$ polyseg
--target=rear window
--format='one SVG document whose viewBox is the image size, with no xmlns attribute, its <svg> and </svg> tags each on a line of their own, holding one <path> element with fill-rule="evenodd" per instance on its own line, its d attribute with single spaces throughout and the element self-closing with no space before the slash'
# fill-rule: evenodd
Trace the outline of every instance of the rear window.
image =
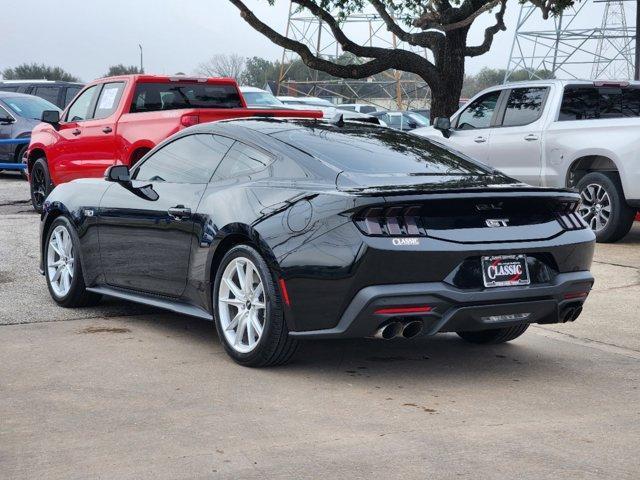
<svg viewBox="0 0 640 480">
<path fill-rule="evenodd" d="M 560 121 L 620 118 L 640 116 L 640 88 L 624 87 L 602 87 L 580 86 L 569 86 L 565 88 L 559 117 Z"/>
<path fill-rule="evenodd" d="M 169 83 L 141 83 L 137 84 L 131 108 L 131 113 L 193 108 L 239 108 L 243 106 L 237 88 L 233 85 L 219 85 L 203 83 L 171 82 Z"/>
<path fill-rule="evenodd" d="M 490 173 L 488 169 L 459 153 L 455 153 L 424 138 L 394 130 L 375 127 L 346 125 L 342 127 L 325 124 L 317 124 L 302 128 L 290 129 L 274 134 L 274 136 L 344 171 L 351 172 L 363 172 L 375 174 L 410 174 L 485 175 Z"/>
</svg>

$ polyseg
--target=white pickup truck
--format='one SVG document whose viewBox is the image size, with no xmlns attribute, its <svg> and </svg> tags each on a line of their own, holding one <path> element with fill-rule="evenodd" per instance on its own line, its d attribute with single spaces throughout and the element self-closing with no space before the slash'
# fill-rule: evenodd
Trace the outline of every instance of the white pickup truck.
<svg viewBox="0 0 640 480">
<path fill-rule="evenodd" d="M 500 85 L 483 91 L 474 97 L 449 119 L 443 118 L 435 119 L 433 127 L 415 129 L 412 133 L 430 138 L 445 144 L 524 182 L 540 186 L 576 188 L 581 194 L 582 202 L 579 211 L 586 223 L 591 226 L 600 242 L 613 242 L 627 234 L 640 207 L 640 82 L 616 82 L 545 80 Z"/>
</svg>

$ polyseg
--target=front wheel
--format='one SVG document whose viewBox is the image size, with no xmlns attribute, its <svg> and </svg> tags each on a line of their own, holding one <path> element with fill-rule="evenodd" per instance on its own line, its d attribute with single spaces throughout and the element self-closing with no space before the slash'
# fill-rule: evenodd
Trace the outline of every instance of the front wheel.
<svg viewBox="0 0 640 480">
<path fill-rule="evenodd" d="M 522 335 L 528 328 L 530 324 L 523 324 L 523 325 L 478 331 L 458 332 L 457 333 L 461 338 L 468 342 L 478 344 L 498 344 L 510 341 Z"/>
<path fill-rule="evenodd" d="M 44 255 L 45 276 L 50 294 L 53 300 L 59 305 L 67 308 L 88 306 L 95 304 L 100 300 L 101 296 L 86 290 L 81 265 L 79 251 L 80 247 L 78 237 L 72 224 L 66 217 L 60 216 L 53 221 L 47 234 Z"/>
<path fill-rule="evenodd" d="M 37 212 L 42 212 L 44 201 L 52 189 L 50 176 L 47 164 L 45 158 L 39 158 L 33 165 L 30 176 L 30 188 L 32 205 Z"/>
<path fill-rule="evenodd" d="M 262 257 L 253 247 L 246 245 L 239 245 L 226 252 L 217 270 L 213 290 L 213 299 L 215 323 L 219 338 L 228 355 L 239 364 L 250 367 L 260 367 L 284 364 L 289 361 L 295 352 L 298 342 L 290 336 L 283 314 L 281 297 L 276 285 L 275 277 Z"/>
<path fill-rule="evenodd" d="M 577 185 L 581 198 L 581 203 L 578 211 L 584 220 L 596 234 L 597 241 L 603 243 L 615 242 L 625 236 L 632 227 L 636 211 L 628 206 L 624 197 L 622 186 L 616 173 L 591 172 L 580 179 Z"/>
</svg>

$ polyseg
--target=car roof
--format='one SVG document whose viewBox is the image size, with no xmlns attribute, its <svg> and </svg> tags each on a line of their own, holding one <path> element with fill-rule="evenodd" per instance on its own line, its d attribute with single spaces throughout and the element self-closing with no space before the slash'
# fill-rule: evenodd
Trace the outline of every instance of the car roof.
<svg viewBox="0 0 640 480">
<path fill-rule="evenodd" d="M 40 84 L 69 85 L 84 85 L 80 82 L 71 82 L 59 80 L 34 79 L 32 80 L 24 79 L 19 80 L 0 80 L 0 84 L 14 85 L 35 84 Z"/>
<path fill-rule="evenodd" d="M 240 90 L 241 92 L 254 93 L 269 93 L 268 91 L 256 87 L 248 86 L 240 86 Z"/>
<path fill-rule="evenodd" d="M 41 98 L 36 96 L 27 94 L 13 92 L 5 91 L 0 91 L 0 98 Z"/>
<path fill-rule="evenodd" d="M 614 86 L 623 85 L 621 86 L 629 85 L 640 86 L 640 81 L 616 80 L 595 80 L 573 79 L 541 79 L 537 80 L 530 80 L 510 82 L 490 88 L 506 88 L 515 87 L 532 86 L 549 85 L 551 84 L 563 86 L 568 85 L 592 85 L 605 86 L 609 85 Z"/>
</svg>

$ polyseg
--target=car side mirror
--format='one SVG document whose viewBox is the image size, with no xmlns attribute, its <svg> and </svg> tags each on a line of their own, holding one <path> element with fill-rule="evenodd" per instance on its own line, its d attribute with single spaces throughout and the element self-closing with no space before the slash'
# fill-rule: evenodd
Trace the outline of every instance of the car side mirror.
<svg viewBox="0 0 640 480">
<path fill-rule="evenodd" d="M 125 183 L 130 183 L 131 181 L 130 173 L 128 165 L 111 165 L 105 172 L 105 180 L 110 182 Z"/>
<path fill-rule="evenodd" d="M 449 138 L 451 134 L 451 122 L 449 118 L 445 117 L 437 117 L 434 119 L 433 126 L 434 128 L 442 132 L 442 133 L 445 138 Z"/>
<path fill-rule="evenodd" d="M 44 110 L 42 113 L 41 120 L 42 122 L 52 124 L 50 125 L 55 125 L 59 124 L 60 120 L 60 112 L 56 110 Z"/>
</svg>

